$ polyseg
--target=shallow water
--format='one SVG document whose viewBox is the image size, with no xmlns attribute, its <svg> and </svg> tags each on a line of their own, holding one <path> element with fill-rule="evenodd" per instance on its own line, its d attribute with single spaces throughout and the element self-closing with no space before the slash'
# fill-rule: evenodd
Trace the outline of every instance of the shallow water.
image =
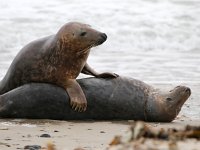
<svg viewBox="0 0 200 150">
<path fill-rule="evenodd" d="M 160 85 L 163 87 L 170 85 L 184 84 L 192 88 L 193 94 L 191 98 L 187 101 L 180 113 L 191 118 L 200 119 L 200 99 L 198 94 L 200 87 L 200 34 L 200 0 L 140 0 L 136 1 L 128 0 L 120 1 L 122 0 L 101 0 L 97 1 L 91 0 L 38 0 L 1 0 L 0 5 L 0 79 L 2 79 L 14 57 L 24 45 L 31 41 L 41 37 L 53 34 L 65 23 L 69 21 L 77 21 L 87 23 L 100 30 L 108 35 L 108 40 L 101 46 L 93 49 L 88 61 L 90 65 L 100 71 L 112 71 L 121 75 L 133 77 L 154 85 Z"/>
</svg>

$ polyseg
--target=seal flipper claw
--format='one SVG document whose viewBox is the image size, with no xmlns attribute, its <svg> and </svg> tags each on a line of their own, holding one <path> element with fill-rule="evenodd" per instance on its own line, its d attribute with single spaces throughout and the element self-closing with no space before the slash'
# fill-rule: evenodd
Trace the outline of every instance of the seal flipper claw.
<svg viewBox="0 0 200 150">
<path fill-rule="evenodd" d="M 83 107 L 80 107 L 78 110 L 78 112 L 82 112 L 83 111 Z"/>
<path fill-rule="evenodd" d="M 75 103 L 71 102 L 71 108 L 74 109 L 75 109 L 75 105 L 76 107 Z"/>
<path fill-rule="evenodd" d="M 79 112 L 81 111 L 79 111 L 80 107 L 79 104 L 78 106 L 77 104 L 74 110 Z"/>
<path fill-rule="evenodd" d="M 87 105 L 84 105 L 84 108 L 83 106 L 81 111 L 84 112 L 87 110 Z"/>
</svg>

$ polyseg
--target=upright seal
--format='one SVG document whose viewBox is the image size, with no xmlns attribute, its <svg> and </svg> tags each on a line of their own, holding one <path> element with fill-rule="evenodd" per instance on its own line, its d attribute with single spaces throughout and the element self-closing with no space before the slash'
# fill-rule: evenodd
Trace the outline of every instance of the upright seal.
<svg viewBox="0 0 200 150">
<path fill-rule="evenodd" d="M 86 110 L 87 105 L 87 101 L 83 92 L 80 86 L 77 82 L 76 79 L 80 72 L 97 77 L 101 77 L 105 78 L 110 77 L 117 77 L 117 75 L 113 73 L 108 73 L 108 72 L 99 74 L 92 69 L 86 62 L 91 48 L 95 46 L 99 45 L 106 41 L 107 37 L 105 33 L 102 33 L 93 29 L 88 25 L 76 22 L 71 22 L 64 25 L 57 33 L 57 34 L 42 38 L 34 41 L 25 46 L 18 54 L 13 61 L 7 73 L 3 79 L 0 84 L 0 94 L 3 94 L 22 85 L 33 82 L 45 83 L 49 83 L 57 85 L 65 89 L 70 97 L 70 103 L 73 109 L 80 112 Z"/>
</svg>

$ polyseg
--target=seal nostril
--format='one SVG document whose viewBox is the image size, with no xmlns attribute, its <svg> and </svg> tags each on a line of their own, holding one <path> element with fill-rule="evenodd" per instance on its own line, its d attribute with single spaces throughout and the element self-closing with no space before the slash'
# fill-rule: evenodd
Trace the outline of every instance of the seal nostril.
<svg viewBox="0 0 200 150">
<path fill-rule="evenodd" d="M 96 44 L 99 45 L 105 42 L 107 38 L 107 35 L 104 33 L 100 33 L 99 36 L 99 38 Z"/>
<path fill-rule="evenodd" d="M 191 92 L 190 88 L 186 88 L 185 92 L 189 93 L 190 95 L 191 93 Z"/>
<path fill-rule="evenodd" d="M 102 33 L 101 36 L 105 41 L 107 39 L 107 35 L 104 33 Z"/>
</svg>

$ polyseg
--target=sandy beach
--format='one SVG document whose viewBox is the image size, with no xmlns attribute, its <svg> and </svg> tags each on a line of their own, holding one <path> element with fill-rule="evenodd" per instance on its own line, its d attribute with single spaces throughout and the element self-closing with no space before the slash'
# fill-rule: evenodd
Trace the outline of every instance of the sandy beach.
<svg viewBox="0 0 200 150">
<path fill-rule="evenodd" d="M 121 135 L 125 133 L 128 129 L 132 122 L 133 121 L 100 121 L 102 122 L 86 121 L 83 122 L 79 121 L 66 121 L 44 120 L 31 120 L 9 119 L 0 119 L 0 130 L 1 134 L 0 139 L 0 150 L 23 149 L 27 145 L 38 145 L 45 148 L 47 143 L 51 142 L 56 145 L 57 150 L 73 150 L 74 148 L 81 147 L 87 150 L 102 150 L 107 148 L 109 143 L 111 142 L 115 135 Z M 176 129 L 184 128 L 184 126 L 188 124 L 193 125 L 200 125 L 200 120 L 190 120 L 183 116 L 176 120 L 171 123 L 147 123 L 150 127 L 155 128 L 178 128 Z M 179 143 L 180 148 L 182 148 L 189 144 L 189 148 L 198 150 L 200 147 L 200 142 L 195 140 L 190 140 L 188 141 L 183 141 Z M 44 134 L 48 134 L 51 137 L 39 137 Z"/>
</svg>

